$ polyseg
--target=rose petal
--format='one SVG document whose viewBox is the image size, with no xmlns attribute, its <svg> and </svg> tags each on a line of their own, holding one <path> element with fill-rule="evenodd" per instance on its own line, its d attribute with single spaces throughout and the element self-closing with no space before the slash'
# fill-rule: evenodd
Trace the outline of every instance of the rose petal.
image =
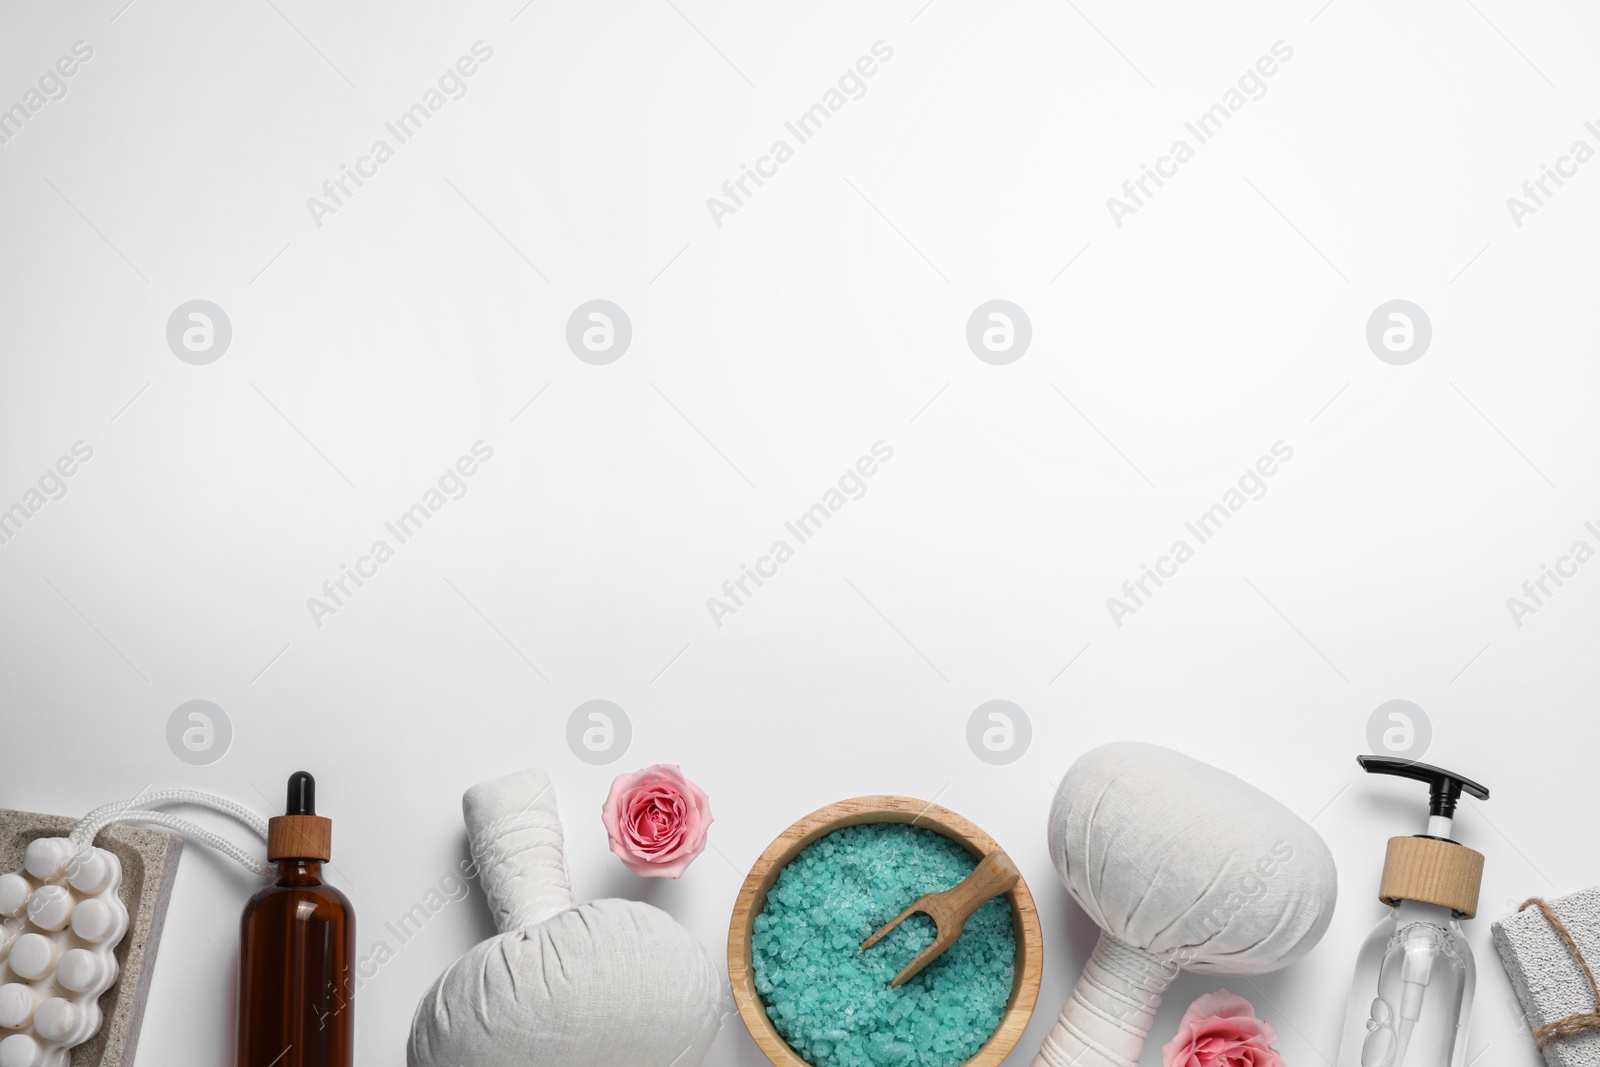
<svg viewBox="0 0 1600 1067">
<path fill-rule="evenodd" d="M 1182 1023 L 1187 1023 L 1196 1018 L 1211 1016 L 1224 1018 L 1242 1016 L 1254 1019 L 1255 1013 L 1252 1005 L 1246 1000 L 1224 989 L 1203 995 L 1195 1000 L 1185 1012 Z"/>
</svg>

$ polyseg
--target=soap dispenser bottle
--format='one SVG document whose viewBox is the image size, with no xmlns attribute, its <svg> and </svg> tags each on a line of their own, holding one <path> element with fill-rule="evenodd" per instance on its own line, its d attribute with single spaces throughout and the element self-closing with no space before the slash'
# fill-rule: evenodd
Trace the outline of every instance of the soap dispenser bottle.
<svg viewBox="0 0 1600 1067">
<path fill-rule="evenodd" d="M 247 904 L 242 918 L 236 1067 L 350 1067 L 353 1063 L 353 969 L 355 953 L 355 922 L 350 902 L 340 891 L 322 881 L 322 864 L 331 858 L 331 820 L 315 814 L 315 781 L 309 773 L 300 770 L 289 778 L 286 814 L 268 820 L 268 861 L 277 864 L 276 882 L 260 891 Z"/>
<path fill-rule="evenodd" d="M 1453 819 L 1461 793 L 1487 801 L 1488 789 L 1455 773 L 1421 763 L 1379 756 L 1360 756 L 1357 763 L 1369 773 L 1407 778 L 1429 785 L 1429 815 L 1426 834 L 1390 838 L 1378 896 L 1391 909 L 1368 938 L 1360 952 L 1337 1067 L 1465 1067 L 1467 1026 L 1475 986 L 1475 964 L 1460 923 L 1475 916 L 1484 863 L 1483 855 L 1451 839 Z"/>
</svg>

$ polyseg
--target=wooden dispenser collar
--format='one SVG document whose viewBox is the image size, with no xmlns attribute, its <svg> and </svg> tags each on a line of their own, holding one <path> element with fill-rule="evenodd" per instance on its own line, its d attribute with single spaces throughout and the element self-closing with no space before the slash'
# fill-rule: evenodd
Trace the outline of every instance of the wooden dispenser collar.
<svg viewBox="0 0 1600 1067">
<path fill-rule="evenodd" d="M 326 861 L 331 858 L 331 842 L 332 824 L 330 819 L 314 815 L 286 815 L 269 818 L 268 823 L 268 861 L 275 862 L 285 859 L 296 859 Z"/>
<path fill-rule="evenodd" d="M 1452 909 L 1459 918 L 1470 919 L 1475 916 L 1485 859 L 1481 853 L 1450 841 L 1424 837 L 1394 837 L 1389 840 L 1379 895 L 1381 901 L 1392 906 L 1404 899 L 1434 904 Z"/>
</svg>

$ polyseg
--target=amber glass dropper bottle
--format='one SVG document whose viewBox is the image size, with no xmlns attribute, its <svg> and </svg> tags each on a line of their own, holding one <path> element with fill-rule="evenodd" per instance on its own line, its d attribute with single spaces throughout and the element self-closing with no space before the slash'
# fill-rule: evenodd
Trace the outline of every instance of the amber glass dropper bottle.
<svg viewBox="0 0 1600 1067">
<path fill-rule="evenodd" d="M 311 774 L 300 770 L 289 778 L 286 815 L 269 819 L 268 860 L 278 865 L 275 883 L 257 893 L 246 905 L 241 923 L 237 1067 L 353 1067 L 353 983 L 348 981 L 354 961 L 355 918 L 347 897 L 322 880 L 322 864 L 331 857 L 331 820 L 315 815 L 315 782 Z"/>
</svg>

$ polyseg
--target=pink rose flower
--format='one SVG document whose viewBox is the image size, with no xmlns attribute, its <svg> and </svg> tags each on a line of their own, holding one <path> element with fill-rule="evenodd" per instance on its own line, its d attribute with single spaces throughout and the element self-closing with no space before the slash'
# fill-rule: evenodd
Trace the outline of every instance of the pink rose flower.
<svg viewBox="0 0 1600 1067">
<path fill-rule="evenodd" d="M 1257 1018 L 1249 1002 L 1224 990 L 1199 997 L 1185 1012 L 1176 1035 L 1162 1050 L 1164 1067 L 1285 1067 L 1282 1058 L 1271 1046 L 1277 1041 L 1277 1034 L 1271 1025 Z"/>
<path fill-rule="evenodd" d="M 616 778 L 601 812 L 612 850 L 632 872 L 643 877 L 678 878 L 706 846 L 708 829 L 713 821 L 707 795 L 683 776 L 678 766 L 662 764 Z"/>
</svg>

